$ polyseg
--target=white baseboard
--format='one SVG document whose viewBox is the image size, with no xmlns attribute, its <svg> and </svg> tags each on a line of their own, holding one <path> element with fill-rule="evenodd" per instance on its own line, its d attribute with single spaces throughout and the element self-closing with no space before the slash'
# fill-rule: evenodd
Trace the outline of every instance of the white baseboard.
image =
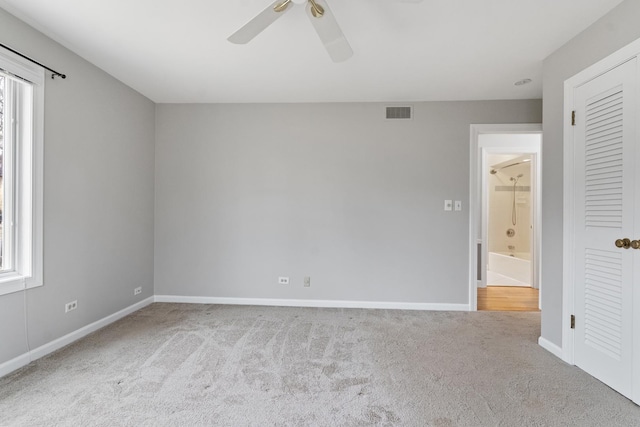
<svg viewBox="0 0 640 427">
<path fill-rule="evenodd" d="M 86 336 L 120 319 L 153 303 L 155 298 L 150 297 L 146 299 L 106 317 L 70 333 L 62 337 L 41 346 L 4 363 L 0 364 L 0 377 L 8 374 L 30 363 Z"/>
<path fill-rule="evenodd" d="M 26 353 L 4 363 L 0 364 L 0 377 L 2 377 L 24 366 L 25 366 L 31 362 L 30 353 Z"/>
<path fill-rule="evenodd" d="M 238 305 L 278 306 L 293 307 L 340 308 L 394 309 L 405 310 L 444 311 L 469 311 L 469 304 L 463 304 L 413 303 L 393 302 L 361 301 L 325 300 L 274 299 L 260 298 L 242 298 L 208 297 L 178 296 L 169 295 L 155 295 L 154 302 L 177 303 L 204 304 Z"/>
<path fill-rule="evenodd" d="M 378 309 L 414 310 L 431 311 L 469 311 L 469 304 L 410 303 L 394 302 L 360 301 L 321 300 L 274 299 L 258 298 L 193 297 L 189 296 L 155 295 L 135 304 L 39 347 L 6 362 L 0 364 L 0 378 L 28 364 L 84 337 L 130 314 L 155 302 L 203 304 L 238 305 L 301 307 L 330 308 L 355 308 Z"/>
<path fill-rule="evenodd" d="M 563 353 L 562 348 L 556 345 L 542 337 L 539 337 L 538 342 L 539 345 L 557 357 L 561 359 L 563 358 Z"/>
</svg>

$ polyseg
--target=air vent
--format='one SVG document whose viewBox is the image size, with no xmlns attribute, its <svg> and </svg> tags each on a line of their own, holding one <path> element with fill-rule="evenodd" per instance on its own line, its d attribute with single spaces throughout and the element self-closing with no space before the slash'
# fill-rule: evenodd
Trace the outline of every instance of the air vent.
<svg viewBox="0 0 640 427">
<path fill-rule="evenodd" d="M 412 119 L 412 106 L 386 106 L 386 120 L 408 120 Z"/>
</svg>

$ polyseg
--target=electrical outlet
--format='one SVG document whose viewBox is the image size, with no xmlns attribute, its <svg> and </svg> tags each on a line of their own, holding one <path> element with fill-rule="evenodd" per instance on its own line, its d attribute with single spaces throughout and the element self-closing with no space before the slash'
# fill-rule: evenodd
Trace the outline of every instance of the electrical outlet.
<svg viewBox="0 0 640 427">
<path fill-rule="evenodd" d="M 280 284 L 285 285 L 289 284 L 289 277 L 279 277 L 278 282 Z"/>
<path fill-rule="evenodd" d="M 141 294 L 142 292 L 142 287 L 138 287 L 134 289 L 134 296 L 137 295 Z"/>
<path fill-rule="evenodd" d="M 452 200 L 445 200 L 444 205 L 444 210 L 447 211 L 452 211 L 452 205 L 453 207 Z"/>
<path fill-rule="evenodd" d="M 310 277 L 304 277 L 304 287 L 310 287 L 311 283 L 311 281 Z"/>
<path fill-rule="evenodd" d="M 76 299 L 75 301 L 70 302 L 65 305 L 65 313 L 76 309 L 78 304 Z"/>
</svg>

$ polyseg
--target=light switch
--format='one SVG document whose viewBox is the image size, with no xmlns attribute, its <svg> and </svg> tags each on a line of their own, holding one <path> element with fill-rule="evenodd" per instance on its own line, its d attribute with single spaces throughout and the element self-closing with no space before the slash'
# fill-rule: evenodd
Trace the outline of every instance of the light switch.
<svg viewBox="0 0 640 427">
<path fill-rule="evenodd" d="M 452 211 L 452 200 L 445 200 L 444 206 L 444 210 L 447 211 Z"/>
<path fill-rule="evenodd" d="M 455 201 L 455 205 L 454 207 L 455 211 L 461 211 L 462 209 L 462 202 L 460 201 Z"/>
</svg>

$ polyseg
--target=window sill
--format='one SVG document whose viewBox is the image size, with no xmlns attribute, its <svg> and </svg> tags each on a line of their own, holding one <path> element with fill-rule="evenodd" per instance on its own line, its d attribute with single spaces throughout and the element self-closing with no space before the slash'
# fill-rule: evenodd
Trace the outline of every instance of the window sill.
<svg viewBox="0 0 640 427">
<path fill-rule="evenodd" d="M 28 280 L 29 278 L 14 272 L 6 273 L 0 274 L 0 296 L 17 292 L 25 290 L 31 288 L 42 285 L 34 283 L 30 284 Z"/>
</svg>

